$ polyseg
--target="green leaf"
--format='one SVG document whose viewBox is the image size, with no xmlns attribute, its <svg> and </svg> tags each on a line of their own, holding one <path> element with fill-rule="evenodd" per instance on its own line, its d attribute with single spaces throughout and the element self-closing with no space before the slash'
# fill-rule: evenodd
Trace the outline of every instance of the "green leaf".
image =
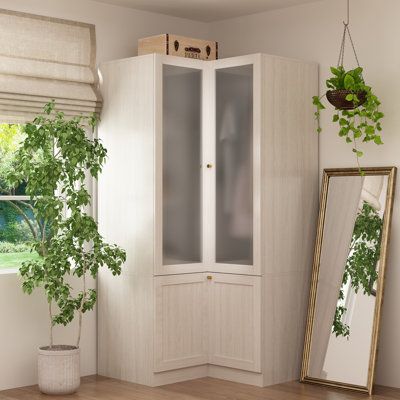
<svg viewBox="0 0 400 400">
<path fill-rule="evenodd" d="M 361 157 L 363 156 L 363 152 L 358 150 L 354 148 L 353 147 L 353 152 L 357 154 L 356 155 L 357 157 Z"/>
<path fill-rule="evenodd" d="M 365 132 L 368 135 L 373 135 L 375 133 L 375 129 L 374 126 L 370 125 L 368 125 L 367 127 L 366 125 Z"/>
<path fill-rule="evenodd" d="M 313 103 L 317 108 L 319 110 L 325 109 L 325 107 L 321 102 L 319 97 L 317 96 L 313 96 Z"/>
<path fill-rule="evenodd" d="M 352 143 L 354 139 L 359 139 L 363 142 L 367 142 L 374 141 L 375 145 L 383 143 L 378 133 L 382 131 L 381 120 L 385 115 L 379 110 L 380 102 L 370 86 L 366 85 L 363 78 L 363 68 L 361 67 L 346 71 L 342 66 L 329 68 L 332 76 L 326 80 L 327 89 L 345 89 L 351 92 L 346 95 L 346 100 L 354 104 L 354 109 L 346 110 L 338 110 L 332 117 L 332 122 L 338 122 L 340 127 L 338 134 L 341 138 L 342 136 L 347 143 Z M 320 107 L 319 109 L 320 98 L 314 99 L 314 104 L 317 108 L 316 117 L 319 123 L 320 115 Z M 364 92 L 366 96 L 366 101 L 361 105 L 359 92 Z M 363 153 L 354 149 L 353 151 L 358 157 L 362 157 Z"/>
<path fill-rule="evenodd" d="M 349 128 L 347 127 L 342 127 L 339 132 L 339 136 L 342 137 L 343 137 L 347 136 L 349 132 Z"/>
<path fill-rule="evenodd" d="M 354 138 L 357 139 L 361 137 L 362 135 L 362 131 L 360 129 L 354 128 L 353 130 Z"/>
<path fill-rule="evenodd" d="M 354 87 L 355 82 L 353 77 L 349 74 L 346 74 L 344 78 L 344 85 L 345 89 L 350 90 Z"/>
<path fill-rule="evenodd" d="M 40 259 L 23 263 L 20 271 L 23 292 L 30 294 L 37 288 L 42 287 L 48 303 L 55 303 L 57 311 L 50 323 L 68 325 L 74 318 L 77 311 L 84 312 L 93 309 L 96 301 L 96 292 L 89 290 L 78 293 L 66 282 L 70 274 L 82 278 L 89 274 L 95 279 L 100 267 L 107 267 L 113 275 L 119 275 L 126 258 L 126 252 L 117 246 L 106 243 L 99 233 L 96 221 L 85 213 L 85 207 L 91 203 L 91 197 L 86 186 L 86 175 L 97 177 L 106 159 L 107 151 L 98 139 L 92 139 L 86 134 L 87 124 L 94 128 L 98 120 L 94 117 L 84 117 L 66 118 L 64 114 L 55 110 L 55 102 L 45 105 L 44 113 L 23 127 L 24 143 L 13 154 L 13 162 L 6 175 L 13 181 L 13 187 L 24 186 L 33 206 L 28 217 L 40 231 L 33 241 L 32 248 L 40 254 Z M 0 153 L 0 190 L 2 183 L 1 166 L 5 159 Z"/>
</svg>

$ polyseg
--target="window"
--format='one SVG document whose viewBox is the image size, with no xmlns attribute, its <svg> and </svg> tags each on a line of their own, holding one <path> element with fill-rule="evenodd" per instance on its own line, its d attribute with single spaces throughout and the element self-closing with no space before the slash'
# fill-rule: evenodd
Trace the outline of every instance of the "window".
<svg viewBox="0 0 400 400">
<path fill-rule="evenodd" d="M 57 99 L 57 110 L 64 112 L 66 116 L 89 115 L 95 112 L 100 113 L 102 104 L 101 96 L 98 90 L 98 76 L 96 70 L 96 52 L 95 25 L 71 21 L 0 9 L 0 36 L 7 45 L 6 51 L 1 55 L 2 59 L 0 74 L 1 85 L 0 90 L 0 97 L 9 100 L 0 105 L 0 121 L 17 124 L 0 124 L 0 270 L 19 268 L 22 262 L 34 258 L 38 258 L 39 254 L 29 251 L 36 240 L 49 238 L 50 228 L 35 218 L 35 214 L 24 187 L 9 188 L 6 181 L 7 171 L 13 168 L 13 156 L 24 139 L 22 126 L 18 124 L 31 120 L 43 111 L 43 106 L 53 99 Z M 30 45 L 21 46 L 22 42 Z"/>
<path fill-rule="evenodd" d="M 36 219 L 33 206 L 25 191 L 25 184 L 18 187 L 12 187 L 8 182 L 7 177 L 10 171 L 12 171 L 16 161 L 15 158 L 18 148 L 22 145 L 24 138 L 24 133 L 21 125 L 9 124 L 0 124 L 0 271 L 11 269 L 18 269 L 24 261 L 41 258 L 39 254 L 32 250 L 32 246 L 37 239 L 43 237 L 43 230 L 46 235 L 46 229 L 41 222 Z"/>
</svg>

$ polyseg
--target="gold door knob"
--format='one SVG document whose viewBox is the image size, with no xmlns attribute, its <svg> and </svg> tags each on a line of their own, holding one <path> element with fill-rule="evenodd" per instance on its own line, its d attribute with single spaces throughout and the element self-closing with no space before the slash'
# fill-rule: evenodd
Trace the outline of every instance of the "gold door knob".
<svg viewBox="0 0 400 400">
<path fill-rule="evenodd" d="M 211 169 L 212 168 L 212 164 L 208 164 L 206 165 L 208 169 Z"/>
<path fill-rule="evenodd" d="M 212 280 L 212 276 L 210 275 L 208 275 L 207 278 L 207 280 Z"/>
</svg>

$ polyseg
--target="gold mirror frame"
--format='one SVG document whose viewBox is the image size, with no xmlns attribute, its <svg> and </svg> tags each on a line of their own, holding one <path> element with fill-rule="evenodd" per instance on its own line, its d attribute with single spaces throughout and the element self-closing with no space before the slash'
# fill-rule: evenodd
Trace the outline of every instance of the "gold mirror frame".
<svg viewBox="0 0 400 400">
<path fill-rule="evenodd" d="M 330 177 L 351 176 L 360 176 L 360 172 L 357 168 L 329 169 L 324 169 L 323 174 L 318 222 L 314 256 L 311 281 L 311 285 L 305 336 L 301 375 L 300 381 L 306 383 L 310 383 L 345 389 L 350 389 L 365 393 L 372 394 L 376 361 L 377 349 L 379 336 L 381 311 L 383 298 L 385 273 L 387 258 L 387 251 L 389 243 L 391 222 L 397 169 L 396 167 L 375 167 L 362 169 L 365 176 L 378 175 L 383 175 L 388 176 L 388 181 L 386 201 L 381 244 L 381 251 L 380 266 L 378 276 L 377 291 L 372 332 L 372 337 L 370 351 L 368 373 L 367 386 L 361 386 L 340 382 L 326 380 L 308 376 L 310 358 L 311 342 L 313 330 L 320 263 L 321 252 L 329 184 Z"/>
</svg>

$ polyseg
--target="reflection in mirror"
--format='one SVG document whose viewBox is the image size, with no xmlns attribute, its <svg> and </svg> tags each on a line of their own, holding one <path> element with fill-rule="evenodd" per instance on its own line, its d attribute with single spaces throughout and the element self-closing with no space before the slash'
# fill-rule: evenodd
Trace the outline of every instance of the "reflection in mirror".
<svg viewBox="0 0 400 400">
<path fill-rule="evenodd" d="M 306 337 L 302 376 L 303 381 L 317 382 L 367 391 L 371 392 L 375 357 L 388 233 L 390 222 L 393 192 L 395 169 L 367 169 L 364 177 L 360 176 L 357 170 L 329 170 L 325 171 L 310 302 L 309 316 Z"/>
</svg>

